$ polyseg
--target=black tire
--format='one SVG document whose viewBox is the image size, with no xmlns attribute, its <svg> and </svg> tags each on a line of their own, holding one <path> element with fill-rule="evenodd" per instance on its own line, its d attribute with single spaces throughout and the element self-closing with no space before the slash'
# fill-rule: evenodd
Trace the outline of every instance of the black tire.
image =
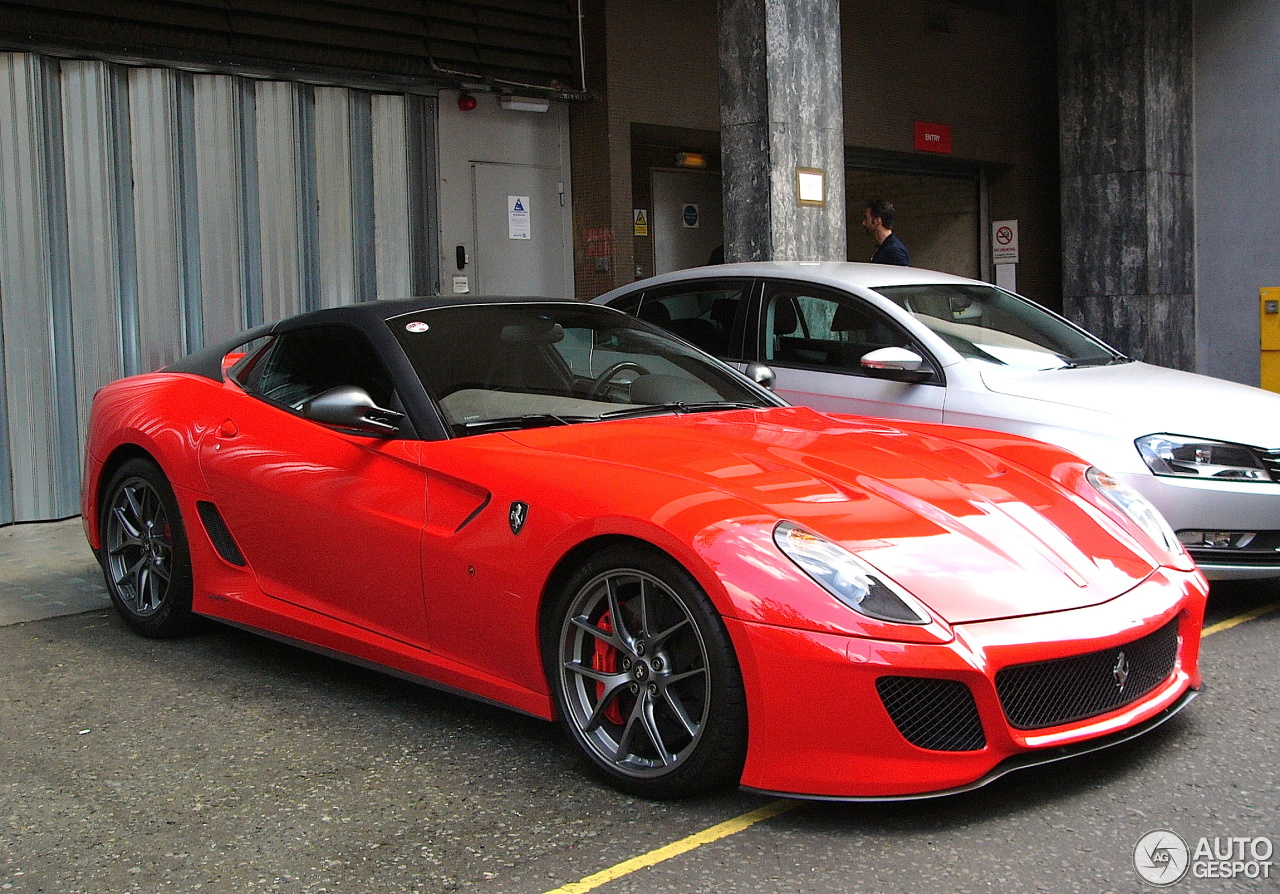
<svg viewBox="0 0 1280 894">
<path fill-rule="evenodd" d="M 172 638 L 188 632 L 193 625 L 191 565 L 185 529 L 171 486 L 162 471 L 150 459 L 136 458 L 125 462 L 112 476 L 105 489 L 99 515 L 102 549 L 99 556 L 110 597 L 125 623 L 140 634 L 153 638 Z"/>
<path fill-rule="evenodd" d="M 626 543 L 599 552 L 578 569 L 555 595 L 543 623 L 544 660 L 557 713 L 570 737 L 604 781 L 628 794 L 657 799 L 683 798 L 739 782 L 745 759 L 748 727 L 745 692 L 733 647 L 721 620 L 697 582 L 682 566 L 656 549 Z"/>
</svg>

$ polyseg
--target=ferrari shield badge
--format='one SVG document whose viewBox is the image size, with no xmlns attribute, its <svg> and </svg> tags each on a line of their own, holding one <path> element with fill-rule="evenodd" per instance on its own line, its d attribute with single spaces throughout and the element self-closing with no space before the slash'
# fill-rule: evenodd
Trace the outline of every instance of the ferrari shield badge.
<svg viewBox="0 0 1280 894">
<path fill-rule="evenodd" d="M 515 501 L 511 503 L 509 513 L 509 523 L 513 535 L 518 535 L 524 526 L 527 519 L 529 505 L 520 501 Z"/>
</svg>

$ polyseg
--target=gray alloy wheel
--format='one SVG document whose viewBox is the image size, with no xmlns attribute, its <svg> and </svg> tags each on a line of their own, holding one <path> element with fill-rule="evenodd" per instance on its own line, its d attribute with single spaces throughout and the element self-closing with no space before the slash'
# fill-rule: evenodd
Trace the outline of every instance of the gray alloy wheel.
<svg viewBox="0 0 1280 894">
<path fill-rule="evenodd" d="M 583 569 L 570 581 L 557 620 L 552 678 L 562 721 L 592 763 L 618 788 L 647 797 L 678 797 L 737 780 L 745 752 L 745 703 L 740 676 L 726 632 L 705 596 L 687 573 L 663 554 L 632 547 L 612 550 Z"/>
<path fill-rule="evenodd" d="M 160 469 L 148 460 L 133 459 L 121 466 L 112 477 L 101 512 L 102 564 L 109 593 L 121 617 L 136 631 L 151 637 L 170 637 L 185 631 L 191 619 L 191 572 L 185 532 L 172 490 Z"/>
</svg>

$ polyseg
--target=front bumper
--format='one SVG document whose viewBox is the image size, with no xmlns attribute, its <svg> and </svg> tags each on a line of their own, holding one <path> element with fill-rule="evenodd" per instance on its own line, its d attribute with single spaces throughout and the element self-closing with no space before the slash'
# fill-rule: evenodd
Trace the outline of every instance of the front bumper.
<svg viewBox="0 0 1280 894">
<path fill-rule="evenodd" d="M 980 786 L 1016 768 L 1058 760 L 1131 738 L 1162 723 L 1183 707 L 1200 684 L 1198 656 L 1206 593 L 1199 574 L 1162 568 L 1132 591 L 1101 605 L 1043 615 L 958 625 L 954 641 L 943 645 L 909 644 L 809 632 L 727 620 L 747 687 L 750 728 L 748 755 L 741 783 L 745 788 L 803 798 L 895 800 L 953 793 Z M 1004 667 L 1083 655 L 1128 644 L 1152 634 L 1175 621 L 1179 638 L 1173 669 L 1153 690 L 1114 710 L 1045 729 L 1018 730 L 1006 718 L 995 684 L 996 673 Z M 970 751 L 937 751 L 911 744 L 893 721 L 876 688 L 877 678 L 902 675 L 959 681 L 971 691 L 986 742 Z"/>
<path fill-rule="evenodd" d="M 1280 484 L 1222 481 L 1141 474 L 1118 475 L 1155 505 L 1175 531 L 1280 532 Z M 1193 556 L 1202 572 L 1211 579 L 1251 579 L 1280 577 L 1280 549 L 1249 550 L 1225 549 L 1192 549 Z M 1273 542 L 1276 537 L 1264 538 Z"/>
</svg>

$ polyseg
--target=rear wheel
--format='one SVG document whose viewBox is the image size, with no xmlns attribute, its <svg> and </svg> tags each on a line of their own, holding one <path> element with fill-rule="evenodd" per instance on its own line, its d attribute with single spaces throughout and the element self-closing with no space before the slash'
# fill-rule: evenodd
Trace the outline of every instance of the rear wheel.
<svg viewBox="0 0 1280 894">
<path fill-rule="evenodd" d="M 691 575 L 666 555 L 645 547 L 628 545 L 607 549 L 591 559 L 567 582 L 549 616 L 545 636 L 547 665 L 558 712 L 570 736 L 608 782 L 629 793 L 652 798 L 684 797 L 738 781 L 745 757 L 747 726 L 745 697 L 741 677 L 727 632 L 710 602 Z"/>
<path fill-rule="evenodd" d="M 118 612 L 129 626 L 146 637 L 165 638 L 181 635 L 192 625 L 192 583 L 190 561 L 185 531 L 172 489 L 162 471 L 150 460 L 139 458 L 124 463 L 114 474 L 107 486 L 99 523 L 103 541 L 102 563 L 109 593 Z"/>
</svg>

